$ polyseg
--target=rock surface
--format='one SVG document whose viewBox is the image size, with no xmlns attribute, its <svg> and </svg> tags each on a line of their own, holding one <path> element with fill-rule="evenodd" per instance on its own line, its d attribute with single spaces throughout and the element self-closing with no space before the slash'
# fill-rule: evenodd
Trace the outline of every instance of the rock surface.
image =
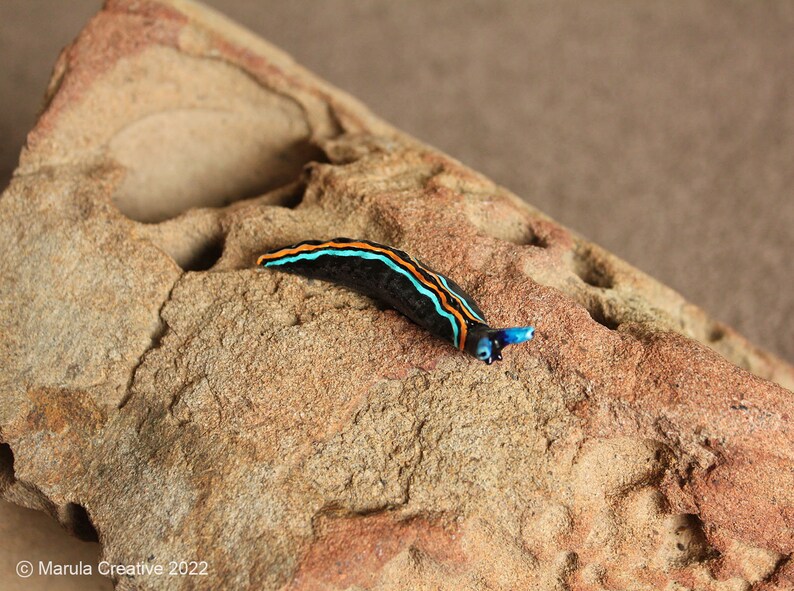
<svg viewBox="0 0 794 591">
<path fill-rule="evenodd" d="M 114 587 L 109 579 L 98 572 L 100 547 L 97 543 L 77 541 L 63 530 L 49 515 L 0 500 L 0 579 L 3 591 L 35 591 L 39 589 L 50 591 L 108 591 Z M 46 564 L 51 561 L 55 564 L 89 565 L 92 570 L 92 575 L 64 576 L 41 576 L 37 574 L 31 578 L 24 578 L 16 575 L 17 564 L 23 560 L 37 566 L 40 560 Z"/>
<path fill-rule="evenodd" d="M 794 368 L 756 348 L 663 286 L 561 226 L 457 162 L 390 127 L 268 45 L 208 10 L 181 0 L 110 0 L 57 63 L 43 114 L 31 134 L 14 179 L 0 200 L 0 331 L 0 491 L 6 500 L 48 511 L 79 537 L 99 536 L 105 560 L 121 564 L 162 564 L 175 560 L 207 561 L 207 577 L 139 575 L 115 577 L 118 588 L 415 589 L 787 589 L 794 585 L 794 435 L 792 431 Z M 538 334 L 531 344 L 509 349 L 504 362 L 490 367 L 464 356 L 391 311 L 345 289 L 251 267 L 259 251 L 302 240 L 347 235 L 396 245 L 452 276 L 478 300 L 493 325 L 534 324 Z"/>
</svg>

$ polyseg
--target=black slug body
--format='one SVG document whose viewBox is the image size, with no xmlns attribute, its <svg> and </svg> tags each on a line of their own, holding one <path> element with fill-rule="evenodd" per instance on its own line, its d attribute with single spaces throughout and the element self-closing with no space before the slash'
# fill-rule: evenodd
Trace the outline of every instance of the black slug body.
<svg viewBox="0 0 794 591">
<path fill-rule="evenodd" d="M 506 345 L 531 340 L 534 331 L 532 327 L 493 329 L 488 326 L 477 304 L 452 280 L 420 263 L 403 251 L 369 241 L 337 238 L 329 241 L 307 241 L 266 253 L 259 257 L 257 264 L 342 285 L 386 303 L 435 335 L 489 364 L 501 358 L 501 349 Z"/>
</svg>

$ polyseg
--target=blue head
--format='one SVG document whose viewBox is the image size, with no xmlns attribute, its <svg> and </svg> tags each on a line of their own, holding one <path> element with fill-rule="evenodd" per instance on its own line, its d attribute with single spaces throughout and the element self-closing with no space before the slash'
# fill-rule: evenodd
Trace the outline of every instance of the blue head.
<svg viewBox="0 0 794 591">
<path fill-rule="evenodd" d="M 531 340 L 534 334 L 534 327 L 517 327 L 501 329 L 494 329 L 483 326 L 472 329 L 467 336 L 465 350 L 470 354 L 488 364 L 502 359 L 501 351 L 505 346 Z"/>
</svg>

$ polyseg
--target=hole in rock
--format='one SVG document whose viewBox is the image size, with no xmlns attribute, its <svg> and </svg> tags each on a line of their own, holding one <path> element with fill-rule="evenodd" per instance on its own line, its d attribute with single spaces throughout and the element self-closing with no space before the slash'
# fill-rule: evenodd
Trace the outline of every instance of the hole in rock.
<svg viewBox="0 0 794 591">
<path fill-rule="evenodd" d="M 186 271 L 205 271 L 211 268 L 221 257 L 223 253 L 224 241 L 221 239 L 215 239 L 203 244 L 198 245 L 191 251 L 187 252 L 183 260 L 177 262 Z"/>
<path fill-rule="evenodd" d="M 4 442 L 0 446 L 0 492 L 15 481 L 14 468 L 14 456 L 10 446 Z"/>
<path fill-rule="evenodd" d="M 297 208 L 303 201 L 307 187 L 305 182 L 300 182 L 287 186 L 281 190 L 272 192 L 269 196 L 264 199 L 269 204 L 292 209 Z"/>
<path fill-rule="evenodd" d="M 529 246 L 533 246 L 539 248 L 548 248 L 549 244 L 548 240 L 545 238 L 533 233 L 528 243 Z"/>
<path fill-rule="evenodd" d="M 82 505 L 74 503 L 68 503 L 60 509 L 60 521 L 72 535 L 84 541 L 99 542 L 99 537 L 97 532 L 91 521 L 87 511 Z"/>
<path fill-rule="evenodd" d="M 715 343 L 722 340 L 726 335 L 725 329 L 722 325 L 716 324 L 710 330 L 708 334 L 708 341 L 711 343 Z"/>
<path fill-rule="evenodd" d="M 671 564 L 677 564 L 681 565 L 717 557 L 719 553 L 709 546 L 705 535 L 702 521 L 697 516 L 690 514 L 680 514 L 667 517 L 666 527 L 663 533 L 663 543 L 667 543 L 672 552 L 667 556 Z"/>
<path fill-rule="evenodd" d="M 494 238 L 521 246 L 547 247 L 546 241 L 535 233 L 531 218 L 524 212 L 511 203 L 503 199 L 496 198 L 492 201 L 483 202 L 477 201 L 467 203 L 465 208 L 466 216 L 473 225 L 484 233 Z"/>
<path fill-rule="evenodd" d="M 173 218 L 191 208 L 206 207 L 222 207 L 237 201 L 262 195 L 297 179 L 308 162 L 325 159 L 324 152 L 309 142 L 305 125 L 283 105 L 259 110 L 240 112 L 204 109 L 168 111 L 151 115 L 128 126 L 110 141 L 111 156 L 126 169 L 126 175 L 112 198 L 120 211 L 133 220 L 148 223 L 154 223 Z"/>
<path fill-rule="evenodd" d="M 573 270 L 580 279 L 589 285 L 600 288 L 608 289 L 614 287 L 614 280 L 611 271 L 607 268 L 607 264 L 596 256 L 590 248 L 578 249 L 574 252 L 574 261 Z"/>
<path fill-rule="evenodd" d="M 592 319 L 610 330 L 617 330 L 621 323 L 610 314 L 606 309 L 603 303 L 599 301 L 596 301 L 586 307 Z"/>
</svg>

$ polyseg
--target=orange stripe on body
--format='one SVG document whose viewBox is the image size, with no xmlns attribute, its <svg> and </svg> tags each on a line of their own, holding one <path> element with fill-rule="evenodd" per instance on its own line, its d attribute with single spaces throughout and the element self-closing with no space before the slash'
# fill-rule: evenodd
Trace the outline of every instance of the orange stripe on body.
<svg viewBox="0 0 794 591">
<path fill-rule="evenodd" d="M 418 271 L 414 265 L 398 256 L 393 251 L 377 247 L 361 242 L 339 243 L 333 241 L 320 244 L 306 244 L 293 248 L 283 249 L 273 253 L 267 253 L 260 256 L 257 261 L 257 265 L 261 265 L 263 261 L 272 260 L 299 253 L 332 247 L 337 248 L 353 247 L 385 254 L 408 270 L 422 283 L 433 290 L 440 296 L 442 307 L 451 313 L 458 319 L 460 332 L 459 343 L 459 349 L 464 351 L 467 332 L 467 324 L 459 312 L 448 303 L 444 290 L 433 283 L 426 280 Z M 433 273 L 427 272 L 433 277 Z M 454 298 L 454 294 L 449 294 Z"/>
<path fill-rule="evenodd" d="M 473 322 L 479 324 L 483 322 L 468 312 L 461 297 L 460 297 L 450 289 L 451 290 L 446 290 L 441 283 L 438 274 L 433 272 L 428 269 L 424 269 L 428 274 L 439 282 L 439 286 L 453 298 L 458 302 L 464 314 Z"/>
</svg>

